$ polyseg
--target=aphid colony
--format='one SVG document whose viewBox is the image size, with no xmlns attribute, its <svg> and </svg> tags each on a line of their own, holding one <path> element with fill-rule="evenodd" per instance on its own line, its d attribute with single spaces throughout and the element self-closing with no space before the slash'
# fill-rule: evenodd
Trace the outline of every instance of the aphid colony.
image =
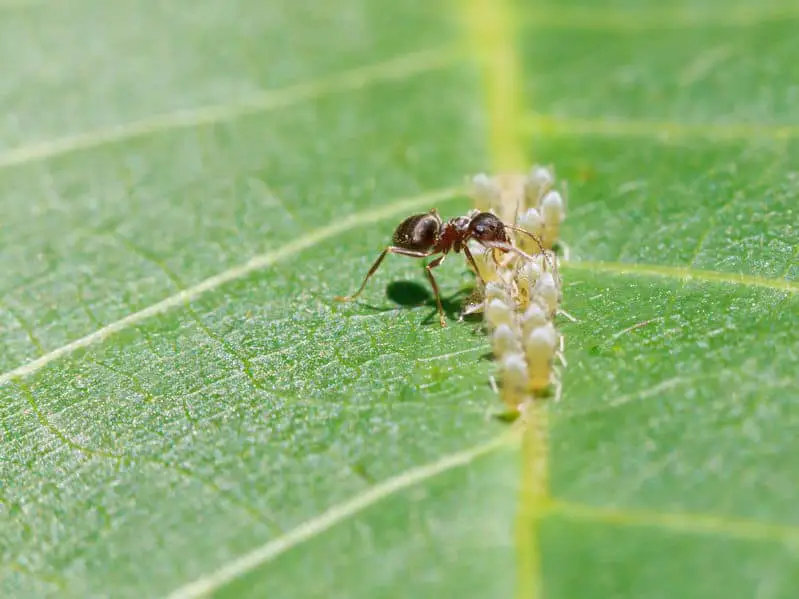
<svg viewBox="0 0 799 599">
<path fill-rule="evenodd" d="M 437 256 L 424 267 L 436 300 L 441 326 L 446 325 L 439 289 L 432 270 L 443 262 L 449 252 L 464 253 L 467 263 L 476 276 L 476 288 L 465 308 L 464 315 L 482 312 L 498 365 L 502 399 L 511 412 L 518 413 L 531 399 L 544 395 L 553 385 L 558 397 L 560 387 L 554 360 L 562 357 L 562 338 L 553 324 L 561 302 L 561 282 L 558 270 L 558 256 L 554 250 L 564 216 L 564 202 L 561 194 L 553 189 L 554 177 L 549 169 L 537 166 L 527 175 L 515 175 L 490 178 L 482 173 L 472 179 L 472 192 L 475 208 L 466 215 L 443 221 L 435 209 L 406 218 L 395 230 L 391 245 L 387 246 L 371 266 L 358 290 L 351 296 L 335 298 L 342 302 L 357 298 L 388 253 L 418 258 Z"/>
<path fill-rule="evenodd" d="M 536 165 L 529 174 L 491 177 L 481 173 L 472 179 L 472 196 L 476 209 L 492 211 L 506 222 L 513 222 L 527 234 L 516 233 L 512 241 L 528 258 L 518 253 L 509 253 L 497 260 L 491 248 L 479 247 L 471 248 L 478 274 L 477 287 L 464 313 L 482 312 L 497 364 L 501 398 L 511 412 L 519 412 L 532 399 L 546 394 L 554 387 L 556 398 L 560 395 L 560 381 L 555 359 L 565 363 L 563 356 L 563 339 L 555 326 L 555 316 L 559 313 L 562 296 L 562 286 L 558 268 L 558 256 L 554 249 L 558 245 L 560 226 L 565 216 L 565 204 L 562 193 L 554 189 L 554 175 L 550 169 Z"/>
</svg>

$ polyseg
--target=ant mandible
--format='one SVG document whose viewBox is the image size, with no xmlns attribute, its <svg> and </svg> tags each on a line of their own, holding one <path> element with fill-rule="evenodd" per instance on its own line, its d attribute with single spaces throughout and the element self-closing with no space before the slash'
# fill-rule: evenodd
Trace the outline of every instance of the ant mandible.
<svg viewBox="0 0 799 599">
<path fill-rule="evenodd" d="M 435 208 L 426 213 L 409 216 L 399 224 L 392 237 L 392 244 L 384 249 L 366 275 L 359 289 L 352 296 L 336 296 L 336 300 L 345 302 L 353 300 L 358 297 L 387 254 L 390 253 L 417 258 L 426 258 L 437 254 L 441 254 L 425 266 L 425 271 L 434 292 L 441 326 L 445 327 L 446 323 L 438 286 L 431 270 L 440 265 L 451 250 L 458 254 L 461 249 L 483 283 L 479 269 L 467 245 L 468 241 L 473 239 L 485 247 L 492 248 L 505 252 L 512 252 L 532 260 L 532 258 L 511 244 L 506 228 L 529 235 L 541 245 L 537 237 L 519 227 L 505 223 L 492 213 L 472 210 L 465 216 L 455 217 L 444 223 Z"/>
</svg>

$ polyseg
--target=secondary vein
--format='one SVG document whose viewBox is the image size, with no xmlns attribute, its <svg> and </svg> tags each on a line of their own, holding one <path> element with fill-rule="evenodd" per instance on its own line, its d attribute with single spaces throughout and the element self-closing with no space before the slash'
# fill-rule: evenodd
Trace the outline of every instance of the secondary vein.
<svg viewBox="0 0 799 599">
<path fill-rule="evenodd" d="M 28 377 L 54 361 L 75 351 L 100 342 L 110 336 L 127 329 L 149 318 L 185 304 L 208 292 L 212 291 L 227 283 L 244 277 L 251 273 L 265 268 L 281 260 L 288 258 L 325 240 L 355 228 L 373 223 L 415 209 L 429 207 L 434 203 L 448 201 L 458 197 L 459 188 L 453 187 L 424 193 L 395 201 L 379 208 L 356 213 L 313 231 L 275 250 L 255 256 L 245 263 L 217 274 L 130 315 L 109 324 L 91 333 L 53 350 L 28 363 L 0 375 L 0 387 L 15 379 Z"/>
<path fill-rule="evenodd" d="M 172 130 L 189 128 L 230 121 L 245 115 L 291 106 L 299 102 L 320 98 L 330 94 L 359 89 L 380 81 L 401 80 L 414 75 L 451 66 L 457 62 L 458 49 L 450 47 L 442 47 L 400 56 L 377 64 L 367 65 L 321 77 L 282 89 L 262 91 L 236 102 L 191 108 L 147 117 L 138 120 L 88 132 L 27 145 L 0 154 L 0 169 L 46 159 L 74 152 Z"/>
<path fill-rule="evenodd" d="M 446 456 L 434 462 L 407 471 L 372 487 L 363 493 L 343 503 L 333 507 L 316 517 L 304 523 L 285 534 L 224 565 L 207 576 L 199 579 L 177 589 L 168 595 L 167 599 L 192 599 L 205 596 L 258 567 L 273 560 L 290 549 L 316 536 L 389 496 L 449 470 L 467 465 L 479 457 L 509 445 L 512 436 L 502 435 L 487 443 Z"/>
</svg>

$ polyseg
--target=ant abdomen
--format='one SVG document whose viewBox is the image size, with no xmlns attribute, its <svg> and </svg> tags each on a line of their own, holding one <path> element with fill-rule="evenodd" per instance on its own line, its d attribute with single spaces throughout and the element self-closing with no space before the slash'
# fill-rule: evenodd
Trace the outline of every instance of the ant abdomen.
<svg viewBox="0 0 799 599">
<path fill-rule="evenodd" d="M 425 251 L 433 247 L 437 242 L 441 226 L 441 220 L 437 213 L 429 212 L 429 213 L 414 215 L 409 217 L 402 221 L 395 231 L 392 240 L 394 245 L 409 250 Z"/>
</svg>

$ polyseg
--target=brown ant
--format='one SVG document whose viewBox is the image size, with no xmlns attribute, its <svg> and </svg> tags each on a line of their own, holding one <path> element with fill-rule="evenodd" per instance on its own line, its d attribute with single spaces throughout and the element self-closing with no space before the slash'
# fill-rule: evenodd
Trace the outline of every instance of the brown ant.
<svg viewBox="0 0 799 599">
<path fill-rule="evenodd" d="M 440 265 L 450 251 L 458 253 L 462 250 L 479 278 L 484 283 L 478 267 L 467 245 L 468 241 L 473 239 L 485 247 L 518 254 L 531 260 L 533 258 L 512 245 L 506 229 L 510 229 L 524 233 L 536 240 L 543 251 L 540 242 L 537 237 L 517 226 L 504 223 L 494 213 L 472 210 L 465 216 L 455 217 L 444 223 L 435 208 L 426 213 L 409 216 L 399 224 L 392 237 L 392 245 L 386 247 L 371 267 L 358 290 L 351 296 L 336 296 L 337 301 L 350 301 L 358 297 L 387 254 L 390 253 L 417 258 L 426 258 L 437 254 L 441 254 L 425 266 L 427 276 L 434 292 L 441 326 L 447 326 L 437 283 L 432 273 L 432 269 Z"/>
</svg>

